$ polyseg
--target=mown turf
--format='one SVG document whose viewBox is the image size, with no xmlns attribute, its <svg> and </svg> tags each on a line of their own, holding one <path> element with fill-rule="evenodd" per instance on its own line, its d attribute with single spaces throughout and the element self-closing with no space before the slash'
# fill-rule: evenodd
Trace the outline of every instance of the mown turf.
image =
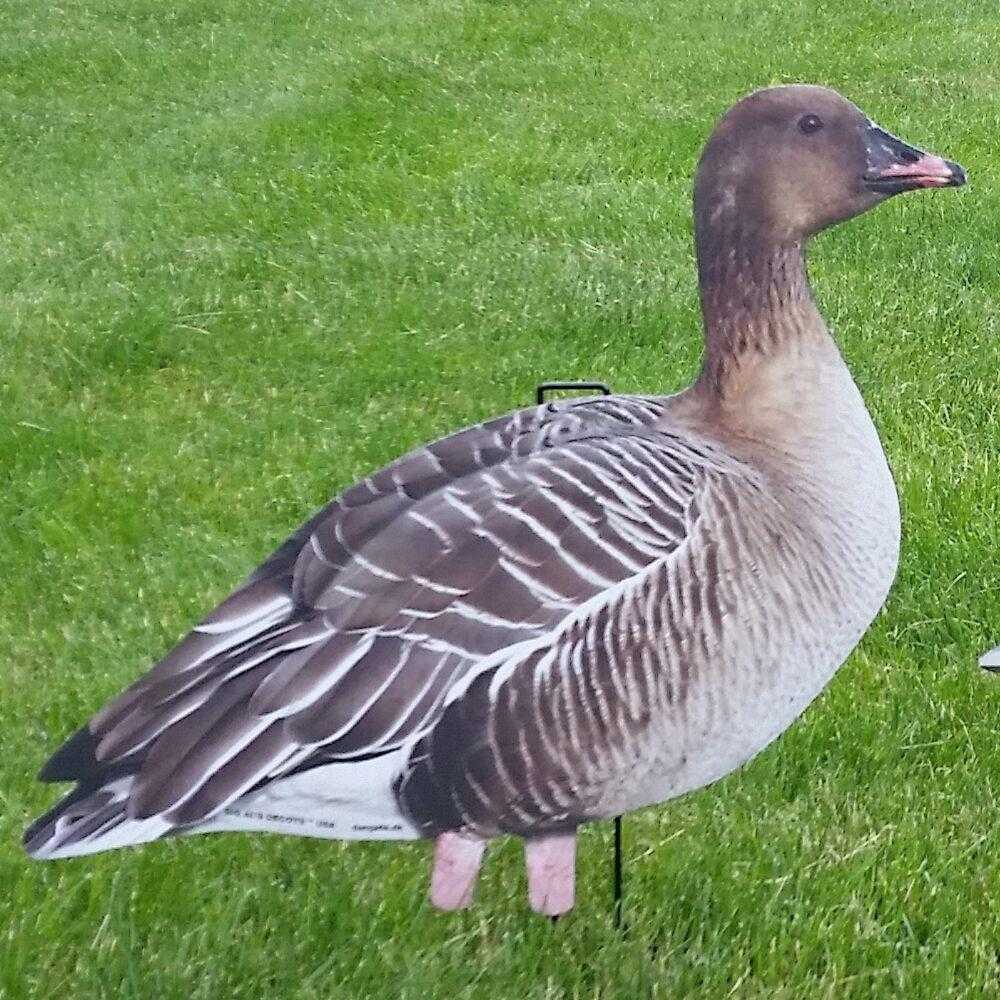
<svg viewBox="0 0 1000 1000">
<path fill-rule="evenodd" d="M 12 0 L 0 5 L 0 614 L 5 626 L 0 644 L 0 997 L 166 998 L 977 997 L 1000 990 L 1000 840 L 997 795 L 1000 686 L 974 666 L 981 648 L 1000 637 L 996 302 L 998 25 L 994 3 L 619 0 L 615 2 L 224 0 L 70 0 L 58 5 Z M 579 908 L 555 927 L 527 913 L 518 847 L 504 843 L 491 857 L 474 911 L 434 916 L 423 901 L 427 850 L 222 835 L 49 865 L 27 862 L 18 845 L 23 824 L 53 798 L 32 776 L 61 738 L 160 654 L 289 530 L 339 487 L 426 438 L 527 401 L 540 378 L 603 377 L 625 391 L 671 391 L 691 378 L 700 351 L 688 222 L 691 169 L 712 122 L 734 98 L 762 84 L 796 80 L 826 83 L 845 91 L 890 129 L 963 162 L 973 181 L 966 191 L 910 196 L 821 239 L 811 257 L 816 289 L 883 434 L 904 502 L 905 540 L 900 577 L 886 610 L 827 692 L 787 735 L 744 771 L 710 789 L 628 821 L 628 935 L 609 926 L 609 830 L 583 835 Z"/>
</svg>

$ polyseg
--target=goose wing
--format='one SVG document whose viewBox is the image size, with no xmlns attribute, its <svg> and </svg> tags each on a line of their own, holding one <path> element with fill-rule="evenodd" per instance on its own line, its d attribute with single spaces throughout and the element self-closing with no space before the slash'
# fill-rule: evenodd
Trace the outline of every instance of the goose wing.
<svg viewBox="0 0 1000 1000">
<path fill-rule="evenodd" d="M 652 720 L 669 718 L 673 709 L 687 703 L 689 686 L 698 682 L 693 665 L 720 640 L 728 599 L 720 568 L 719 543 L 738 547 L 741 517 L 739 479 L 754 475 L 748 469 L 696 466 L 684 484 L 684 510 L 647 552 L 650 558 L 633 572 L 583 598 L 544 634 L 480 661 L 449 694 L 441 712 L 414 743 L 395 787 L 398 803 L 427 837 L 451 829 L 473 828 L 487 835 L 506 832 L 528 836 L 565 831 L 605 814 L 601 801 L 607 792 L 643 765 Z M 674 444 L 629 444 L 648 461 L 677 456 Z M 676 479 L 671 482 L 670 499 L 676 498 Z M 653 501 L 660 506 L 667 498 L 662 494 Z"/>
<path fill-rule="evenodd" d="M 462 679 L 490 657 L 541 640 L 576 608 L 641 573 L 682 544 L 697 513 L 694 501 L 708 456 L 655 426 L 664 404 L 645 398 L 610 397 L 534 408 L 460 432 L 413 452 L 353 487 L 316 515 L 152 670 L 94 717 L 45 765 L 43 779 L 79 781 L 77 796 L 129 776 L 129 818 L 160 816 L 173 825 L 197 824 L 263 781 L 320 763 L 390 752 L 432 724 Z"/>
</svg>

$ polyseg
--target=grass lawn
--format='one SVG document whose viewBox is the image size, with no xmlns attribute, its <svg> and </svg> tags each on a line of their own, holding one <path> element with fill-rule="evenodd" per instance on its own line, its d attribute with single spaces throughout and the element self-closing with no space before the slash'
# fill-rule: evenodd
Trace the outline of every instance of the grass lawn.
<svg viewBox="0 0 1000 1000">
<path fill-rule="evenodd" d="M 0 637 L 0 996 L 7 998 L 465 998 L 980 997 L 1000 990 L 1000 682 L 975 668 L 978 653 L 1000 638 L 1000 532 L 996 196 L 1000 23 L 994 2 L 744 0 L 576 2 L 262 0 L 8 0 L 0 6 Z M 616 935 L 609 922 L 609 825 L 583 834 L 579 908 L 555 926 L 527 912 L 519 845 L 503 842 L 492 853 L 473 911 L 436 916 L 424 902 L 427 846 L 354 846 L 263 836 L 212 836 L 59 863 L 29 863 L 18 846 L 23 825 L 55 797 L 33 774 L 62 738 L 155 659 L 317 505 L 413 444 L 526 402 L 540 379 L 602 377 L 622 391 L 674 391 L 693 377 L 700 350 L 689 214 L 692 167 L 715 117 L 750 88 L 781 81 L 816 81 L 840 88 L 889 129 L 963 163 L 971 174 L 967 190 L 904 197 L 817 242 L 811 260 L 817 293 L 880 427 L 904 503 L 904 551 L 899 579 L 884 613 L 828 690 L 787 735 L 743 771 L 709 789 L 627 821 L 629 935 Z"/>
</svg>

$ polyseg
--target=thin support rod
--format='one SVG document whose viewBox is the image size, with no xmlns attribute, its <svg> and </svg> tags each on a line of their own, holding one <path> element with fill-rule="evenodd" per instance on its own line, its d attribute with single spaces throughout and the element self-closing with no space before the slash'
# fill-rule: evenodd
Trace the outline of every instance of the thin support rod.
<svg viewBox="0 0 1000 1000">
<path fill-rule="evenodd" d="M 622 923 L 623 891 L 622 833 L 622 817 L 617 815 L 614 819 L 614 853 L 613 876 L 613 917 L 615 930 L 621 929 Z"/>
<path fill-rule="evenodd" d="M 613 892 L 613 921 L 615 929 L 622 929 L 623 890 L 622 827 L 622 818 L 619 816 L 614 818 Z M 558 391 L 596 391 L 603 395 L 611 395 L 611 388 L 604 382 L 550 381 L 538 385 L 536 389 L 536 400 L 538 405 L 545 403 L 546 393 Z"/>
</svg>

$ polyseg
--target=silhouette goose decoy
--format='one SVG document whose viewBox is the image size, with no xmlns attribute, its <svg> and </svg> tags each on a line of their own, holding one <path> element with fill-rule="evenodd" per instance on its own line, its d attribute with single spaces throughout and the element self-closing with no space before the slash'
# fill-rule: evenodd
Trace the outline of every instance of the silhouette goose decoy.
<svg viewBox="0 0 1000 1000">
<path fill-rule="evenodd" d="M 697 168 L 693 209 L 706 351 L 697 381 L 680 394 L 568 400 L 520 410 L 418 448 L 347 490 L 309 520 L 152 670 L 94 716 L 44 765 L 41 780 L 77 782 L 74 790 L 26 831 L 25 848 L 35 858 L 61 858 L 150 841 L 171 834 L 255 829 L 343 839 L 435 838 L 431 900 L 444 910 L 468 905 L 487 840 L 506 833 L 524 838 L 531 907 L 554 916 L 573 904 L 576 830 L 581 824 L 673 798 L 721 778 L 762 750 L 801 714 L 857 643 L 886 598 L 897 564 L 901 520 L 894 485 L 874 424 L 810 293 L 803 250 L 810 237 L 903 191 L 964 184 L 962 168 L 894 138 L 833 90 L 785 85 L 754 93 L 731 108 L 714 129 Z"/>
</svg>

